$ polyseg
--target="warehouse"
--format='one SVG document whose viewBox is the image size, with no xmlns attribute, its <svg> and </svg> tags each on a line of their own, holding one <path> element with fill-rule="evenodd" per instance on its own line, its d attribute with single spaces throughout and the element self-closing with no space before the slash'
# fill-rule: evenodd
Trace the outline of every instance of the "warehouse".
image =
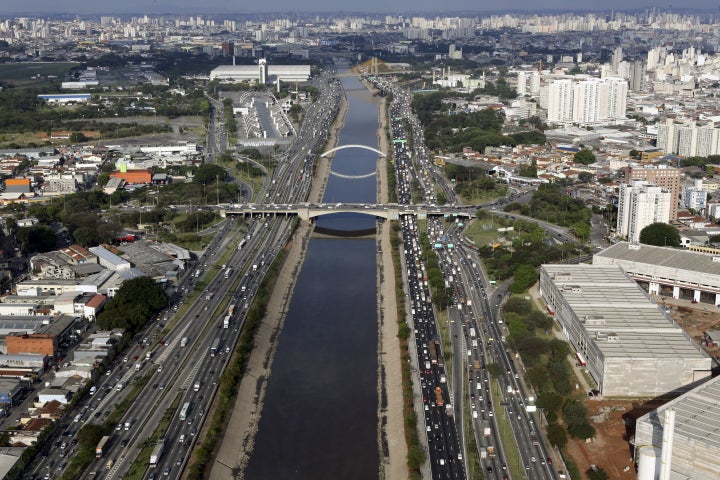
<svg viewBox="0 0 720 480">
<path fill-rule="evenodd" d="M 547 305 L 548 310 L 560 324 L 563 334 L 577 353 L 578 362 L 585 365 L 588 372 L 598 384 L 598 388 L 604 396 L 635 397 L 657 396 L 683 387 L 710 375 L 711 360 L 678 325 L 674 323 L 619 266 L 577 265 L 542 265 L 540 275 L 540 292 Z"/>
<path fill-rule="evenodd" d="M 704 480 L 716 480 L 720 471 L 720 377 L 716 377 L 653 411 L 637 419 L 634 441 L 635 451 L 635 459 L 638 465 L 638 480 L 653 480 L 657 478 Z M 660 475 L 663 466 L 666 472 Z"/>
<path fill-rule="evenodd" d="M 593 265 L 620 265 L 628 275 L 639 283 L 652 294 L 690 300 L 700 303 L 707 303 L 720 306 L 720 256 L 685 250 L 624 242 L 620 242 L 594 255 Z"/>
<path fill-rule="evenodd" d="M 260 65 L 230 65 L 220 66 L 212 70 L 210 74 L 210 80 L 217 79 L 221 81 L 250 81 L 265 84 L 269 83 L 272 84 L 277 83 L 278 80 L 284 82 L 301 82 L 308 81 L 311 74 L 310 69 L 310 65 L 267 65 L 261 60 Z"/>
</svg>

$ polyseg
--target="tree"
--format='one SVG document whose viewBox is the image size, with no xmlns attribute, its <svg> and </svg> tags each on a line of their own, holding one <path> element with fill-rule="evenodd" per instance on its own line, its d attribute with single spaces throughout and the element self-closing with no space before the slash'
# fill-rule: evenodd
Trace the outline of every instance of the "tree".
<svg viewBox="0 0 720 480">
<path fill-rule="evenodd" d="M 218 181 L 224 181 L 226 173 L 222 167 L 214 164 L 203 164 L 198 169 L 193 179 L 194 183 L 207 185 Z"/>
<path fill-rule="evenodd" d="M 73 237 L 76 243 L 84 247 L 97 246 L 99 242 L 98 232 L 93 227 L 78 227 L 73 232 Z"/>
<path fill-rule="evenodd" d="M 548 440 L 552 445 L 562 449 L 567 445 L 568 437 L 566 432 L 563 427 L 557 424 L 550 424 L 547 429 L 547 436 Z"/>
<path fill-rule="evenodd" d="M 595 155 L 589 149 L 583 148 L 574 155 L 574 161 L 581 164 L 585 165 L 589 165 L 595 163 L 596 159 Z"/>
<path fill-rule="evenodd" d="M 578 175 L 578 180 L 583 183 L 588 183 L 592 180 L 594 176 L 592 173 L 588 172 L 580 172 Z"/>
<path fill-rule="evenodd" d="M 509 290 L 514 293 L 521 293 L 525 291 L 537 281 L 538 275 L 534 267 L 524 264 L 517 267 L 514 273 L 514 279 L 512 284 L 510 285 Z"/>
<path fill-rule="evenodd" d="M 608 474 L 603 470 L 601 468 L 597 468 L 595 469 L 590 469 L 586 471 L 589 480 L 608 480 L 609 478 Z"/>
<path fill-rule="evenodd" d="M 70 134 L 69 140 L 73 143 L 79 143 L 84 142 L 88 140 L 88 137 L 82 132 L 74 132 Z"/>
<path fill-rule="evenodd" d="M 20 244 L 20 248 L 24 253 L 39 252 L 46 252 L 54 248 L 57 238 L 54 232 L 49 226 L 43 225 L 36 225 L 32 227 L 23 227 L 19 228 L 16 234 L 16 238 Z"/>
<path fill-rule="evenodd" d="M 97 184 L 102 187 L 104 187 L 109 181 L 110 177 L 108 173 L 104 172 L 98 175 L 97 180 Z"/>
<path fill-rule="evenodd" d="M 659 246 L 680 247 L 680 235 L 678 229 L 670 224 L 659 222 L 655 222 L 642 229 L 639 236 L 640 243 L 650 245 Z"/>
</svg>

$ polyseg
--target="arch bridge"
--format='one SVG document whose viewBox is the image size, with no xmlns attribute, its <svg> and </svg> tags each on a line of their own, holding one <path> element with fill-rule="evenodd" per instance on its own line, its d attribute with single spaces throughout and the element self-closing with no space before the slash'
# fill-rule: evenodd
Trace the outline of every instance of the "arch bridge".
<svg viewBox="0 0 720 480">
<path fill-rule="evenodd" d="M 356 144 L 351 144 L 347 145 L 344 145 L 333 148 L 321 154 L 321 157 L 326 157 L 335 152 L 341 150 L 351 148 L 357 148 L 364 149 L 375 152 L 382 157 L 386 157 L 386 154 L 378 149 L 369 146 Z"/>
</svg>

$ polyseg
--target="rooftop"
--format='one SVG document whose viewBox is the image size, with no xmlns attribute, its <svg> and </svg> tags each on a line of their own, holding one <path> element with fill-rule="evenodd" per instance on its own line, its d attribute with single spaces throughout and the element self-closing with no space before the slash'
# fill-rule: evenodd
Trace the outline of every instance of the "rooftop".
<svg viewBox="0 0 720 480">
<path fill-rule="evenodd" d="M 605 357 L 655 358 L 696 356 L 700 358 L 707 356 L 678 325 L 672 321 L 652 299 L 618 266 L 590 265 L 543 265 L 543 268 L 561 291 L 568 304 Z"/>
</svg>

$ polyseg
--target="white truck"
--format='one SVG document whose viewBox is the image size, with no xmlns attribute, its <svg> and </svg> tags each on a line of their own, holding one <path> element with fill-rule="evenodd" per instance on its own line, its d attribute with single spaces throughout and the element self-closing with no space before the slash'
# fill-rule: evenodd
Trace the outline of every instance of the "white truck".
<svg viewBox="0 0 720 480">
<path fill-rule="evenodd" d="M 150 467 L 152 468 L 156 467 L 163 452 L 164 448 L 164 444 L 165 443 L 161 442 L 156 445 L 151 454 L 149 462 Z"/>
<path fill-rule="evenodd" d="M 186 347 L 188 343 L 189 340 L 188 337 L 182 337 L 180 344 L 181 347 Z"/>
<path fill-rule="evenodd" d="M 127 431 L 131 428 L 132 424 L 132 422 L 131 420 L 127 420 L 124 424 L 124 430 Z"/>
</svg>

